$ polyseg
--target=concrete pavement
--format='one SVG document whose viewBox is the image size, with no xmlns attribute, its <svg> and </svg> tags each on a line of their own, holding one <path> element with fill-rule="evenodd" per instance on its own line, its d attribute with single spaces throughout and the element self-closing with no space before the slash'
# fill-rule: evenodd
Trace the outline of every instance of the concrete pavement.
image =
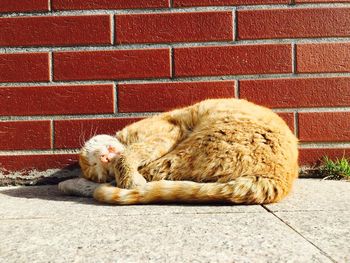
<svg viewBox="0 0 350 263">
<path fill-rule="evenodd" d="M 342 181 L 323 181 L 316 179 L 299 179 L 294 188 L 293 194 L 280 203 L 264 206 L 222 206 L 162 205 L 136 206 L 117 206 L 101 205 L 90 199 L 64 196 L 57 190 L 57 186 L 7 187 L 0 188 L 0 262 L 350 262 L 350 183 Z"/>
</svg>

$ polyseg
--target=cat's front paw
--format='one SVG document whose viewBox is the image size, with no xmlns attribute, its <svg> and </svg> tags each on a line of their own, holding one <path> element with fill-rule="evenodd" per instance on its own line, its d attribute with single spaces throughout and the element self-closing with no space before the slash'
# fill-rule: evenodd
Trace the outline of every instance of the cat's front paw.
<svg viewBox="0 0 350 263">
<path fill-rule="evenodd" d="M 141 175 L 138 173 L 136 173 L 131 175 L 125 176 L 121 181 L 120 179 L 117 183 L 117 186 L 120 188 L 130 189 L 142 186 L 147 183 L 146 179 Z"/>
</svg>

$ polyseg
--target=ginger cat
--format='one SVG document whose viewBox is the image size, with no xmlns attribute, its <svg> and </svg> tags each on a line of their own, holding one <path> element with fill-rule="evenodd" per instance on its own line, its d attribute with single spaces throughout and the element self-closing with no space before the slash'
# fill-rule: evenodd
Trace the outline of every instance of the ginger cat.
<svg viewBox="0 0 350 263">
<path fill-rule="evenodd" d="M 284 121 L 276 114 L 269 109 L 254 104 L 244 100 L 232 99 L 206 100 L 191 106 L 171 111 L 136 122 L 117 132 L 116 137 L 105 135 L 98 135 L 87 141 L 81 151 L 79 161 L 84 177 L 93 182 L 75 178 L 75 185 L 67 181 L 60 184 L 60 188 L 63 192 L 89 196 L 93 194 L 94 198 L 101 202 L 113 204 L 144 204 L 164 202 L 185 202 L 189 203 L 208 202 L 226 202 L 234 204 L 265 204 L 279 201 L 290 192 L 292 185 L 298 174 L 298 159 L 297 140 Z M 115 177 L 117 187 L 107 184 L 97 184 L 92 182 L 103 183 L 109 181 Z"/>
</svg>

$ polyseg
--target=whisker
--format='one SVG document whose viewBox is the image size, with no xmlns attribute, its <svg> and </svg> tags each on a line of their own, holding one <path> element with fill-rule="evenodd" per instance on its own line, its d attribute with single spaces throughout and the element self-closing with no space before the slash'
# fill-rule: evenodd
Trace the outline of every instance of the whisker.
<svg viewBox="0 0 350 263">
<path fill-rule="evenodd" d="M 92 136 L 93 138 L 93 132 L 94 126 L 92 126 L 90 127 L 89 138 L 88 138 L 89 140 Z"/>
<path fill-rule="evenodd" d="M 96 136 L 98 129 L 98 128 L 97 126 L 94 132 L 94 135 L 92 136 Z"/>
<path fill-rule="evenodd" d="M 81 132 L 80 133 L 79 138 L 79 142 L 80 148 L 83 147 L 83 146 L 85 142 L 85 131 Z"/>
</svg>

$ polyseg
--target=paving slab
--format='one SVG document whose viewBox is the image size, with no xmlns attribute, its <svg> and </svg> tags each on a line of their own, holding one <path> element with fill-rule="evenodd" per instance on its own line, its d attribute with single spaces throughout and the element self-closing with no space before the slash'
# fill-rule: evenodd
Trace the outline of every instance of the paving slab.
<svg viewBox="0 0 350 263">
<path fill-rule="evenodd" d="M 10 187 L 0 187 L 0 219 L 40 218 L 73 217 L 78 216 L 93 217 L 97 214 L 109 215 L 113 216 L 120 215 L 154 215 L 198 213 L 213 213 L 217 214 L 224 213 L 260 213 L 265 211 L 261 206 L 257 205 L 244 206 L 216 205 L 207 206 L 191 205 L 154 205 L 116 206 L 100 204 L 90 198 L 83 198 L 67 196 L 58 191 L 57 185 L 50 186 Z"/>
<path fill-rule="evenodd" d="M 307 239 L 337 262 L 350 262 L 350 211 L 311 211 L 304 212 L 275 212 L 276 215 Z"/>
<path fill-rule="evenodd" d="M 269 213 L 233 213 L 231 214 L 177 214 L 124 216 L 106 216 L 98 214 L 93 218 L 87 218 L 78 216 L 74 218 L 38 219 L 0 220 L 0 230 L 2 234 L 2 241 L 0 245 L 0 256 L 7 262 L 332 262 L 317 249 Z"/>
<path fill-rule="evenodd" d="M 350 211 L 350 181 L 338 181 L 314 179 L 298 179 L 295 184 L 292 193 L 280 203 L 272 204 L 265 206 L 273 212 L 281 211 Z"/>
<path fill-rule="evenodd" d="M 0 262 L 158 262 L 350 262 L 349 255 L 350 220 L 349 207 L 350 191 L 348 182 L 337 182 L 304 179 L 297 182 L 292 195 L 278 204 L 263 206 L 165 205 L 115 206 L 99 204 L 92 199 L 65 196 L 58 191 L 57 186 L 11 187 L 0 188 Z"/>
</svg>

